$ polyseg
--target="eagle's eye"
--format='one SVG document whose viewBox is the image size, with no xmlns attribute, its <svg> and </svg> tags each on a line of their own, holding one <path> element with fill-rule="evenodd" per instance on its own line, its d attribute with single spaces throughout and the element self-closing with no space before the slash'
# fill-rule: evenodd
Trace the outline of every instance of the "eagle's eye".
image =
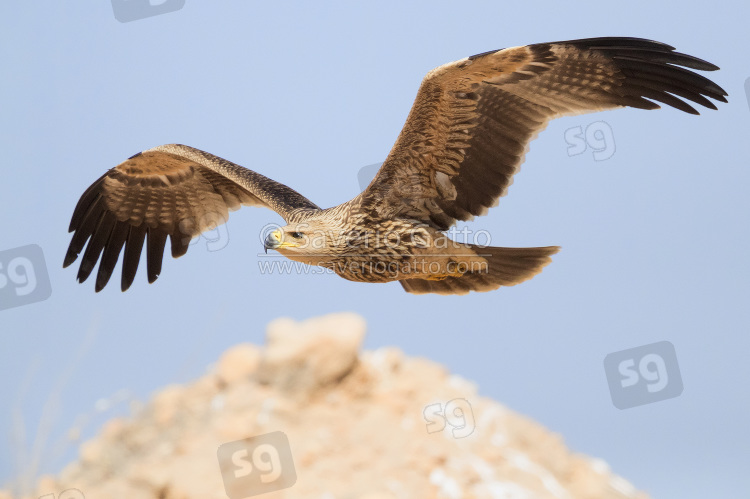
<svg viewBox="0 0 750 499">
<path fill-rule="evenodd" d="M 301 239 L 303 236 L 304 235 L 300 232 L 291 232 L 290 234 L 293 238 L 297 239 Z"/>
</svg>

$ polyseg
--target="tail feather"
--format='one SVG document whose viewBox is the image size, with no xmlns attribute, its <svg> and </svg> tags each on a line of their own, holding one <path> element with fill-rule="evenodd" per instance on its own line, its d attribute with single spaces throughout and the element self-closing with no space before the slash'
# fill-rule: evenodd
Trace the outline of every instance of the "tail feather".
<svg viewBox="0 0 750 499">
<path fill-rule="evenodd" d="M 559 251 L 560 247 L 556 246 L 524 248 L 480 247 L 471 245 L 471 249 L 479 256 L 486 260 L 486 265 L 469 264 L 469 270 L 461 276 L 445 278 L 441 280 L 407 279 L 399 281 L 407 292 L 417 294 L 431 293 L 444 294 L 466 294 L 472 291 L 484 292 L 494 290 L 502 286 L 511 286 L 526 281 L 541 272 L 542 268 L 551 262 L 551 256 Z"/>
</svg>

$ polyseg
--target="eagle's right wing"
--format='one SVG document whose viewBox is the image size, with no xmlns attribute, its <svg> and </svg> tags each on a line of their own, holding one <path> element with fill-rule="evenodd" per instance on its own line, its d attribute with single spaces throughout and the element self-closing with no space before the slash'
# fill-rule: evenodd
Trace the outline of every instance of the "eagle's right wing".
<svg viewBox="0 0 750 499">
<path fill-rule="evenodd" d="M 275 211 L 288 221 L 298 213 L 319 209 L 316 205 L 292 189 L 255 172 L 200 150 L 182 145 L 171 144 L 157 147 L 135 155 L 106 173 L 87 189 L 81 197 L 72 216 L 69 231 L 74 233 L 63 264 L 65 268 L 74 262 L 88 241 L 77 277 L 83 283 L 89 276 L 101 255 L 95 286 L 97 293 L 107 284 L 124 245 L 121 288 L 124 292 L 130 287 L 136 273 L 144 241 L 147 235 L 147 270 L 149 283 L 155 281 L 161 271 L 164 248 L 169 235 L 173 258 L 184 255 L 192 238 L 227 221 L 229 210 L 236 210 L 242 205 L 267 207 Z"/>
</svg>

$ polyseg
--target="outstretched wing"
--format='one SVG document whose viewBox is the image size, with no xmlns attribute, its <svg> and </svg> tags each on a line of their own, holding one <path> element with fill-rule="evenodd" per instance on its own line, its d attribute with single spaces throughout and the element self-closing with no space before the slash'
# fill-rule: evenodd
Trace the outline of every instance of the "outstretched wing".
<svg viewBox="0 0 750 499">
<path fill-rule="evenodd" d="M 439 229 L 447 229 L 457 220 L 467 220 L 486 213 L 506 192 L 522 162 L 530 141 L 554 118 L 627 106 L 644 109 L 658 109 L 657 101 L 692 114 L 699 113 L 682 98 L 712 109 L 717 109 L 707 97 L 726 103 L 726 92 L 712 81 L 682 67 L 711 71 L 719 68 L 701 59 L 675 52 L 673 47 L 657 42 L 634 38 L 597 38 L 530 45 L 483 53 L 436 68 L 425 77 L 402 132 L 376 177 L 360 197 L 363 209 L 375 212 L 381 217 L 401 216 L 421 220 Z"/>
<path fill-rule="evenodd" d="M 241 205 L 262 206 L 274 210 L 289 222 L 298 213 L 319 209 L 316 205 L 292 189 L 255 172 L 195 148 L 172 144 L 157 147 L 137 154 L 106 173 L 87 189 L 78 201 L 68 230 L 74 233 L 63 264 L 65 268 L 74 262 L 88 241 L 77 276 L 80 282 L 87 280 L 101 255 L 95 286 L 97 293 L 107 284 L 124 245 L 121 288 L 124 292 L 130 287 L 136 273 L 144 241 L 147 236 L 147 270 L 149 282 L 154 282 L 160 273 L 166 240 L 170 238 L 172 257 L 185 255 L 192 238 L 227 221 L 229 210 L 237 210 Z"/>
</svg>

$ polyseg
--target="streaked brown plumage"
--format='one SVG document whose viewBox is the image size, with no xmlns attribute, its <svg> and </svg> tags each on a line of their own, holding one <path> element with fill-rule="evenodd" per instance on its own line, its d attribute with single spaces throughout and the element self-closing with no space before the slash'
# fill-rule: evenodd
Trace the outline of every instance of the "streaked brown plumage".
<svg viewBox="0 0 750 499">
<path fill-rule="evenodd" d="M 294 260 L 330 268 L 345 279 L 366 282 L 400 281 L 406 291 L 416 293 L 464 294 L 470 291 L 486 291 L 522 282 L 539 273 L 559 247 L 517 248 L 482 247 L 450 241 L 443 233 L 457 221 L 485 214 L 506 192 L 522 162 L 530 141 L 555 117 L 625 107 L 658 109 L 657 101 L 692 114 L 699 113 L 683 99 L 716 110 L 710 99 L 726 103 L 726 92 L 713 82 L 685 68 L 712 71 L 718 67 L 694 57 L 675 52 L 672 46 L 636 38 L 600 38 L 538 44 L 488 52 L 437 67 L 424 78 L 404 128 L 375 179 L 362 193 L 347 203 L 323 210 L 292 189 L 245 168 L 202 151 L 182 145 L 165 145 L 137 154 L 99 178 L 80 198 L 69 227 L 74 233 L 63 266 L 71 265 L 86 245 L 77 280 L 85 282 L 101 256 L 95 287 L 99 292 L 109 280 L 123 247 L 122 291 L 132 284 L 146 237 L 148 281 L 153 282 L 160 275 L 164 248 L 168 236 L 174 258 L 186 253 L 190 239 L 227 220 L 228 212 L 243 205 L 267 207 L 279 213 L 288 226 L 269 235 L 265 245 Z"/>
</svg>

